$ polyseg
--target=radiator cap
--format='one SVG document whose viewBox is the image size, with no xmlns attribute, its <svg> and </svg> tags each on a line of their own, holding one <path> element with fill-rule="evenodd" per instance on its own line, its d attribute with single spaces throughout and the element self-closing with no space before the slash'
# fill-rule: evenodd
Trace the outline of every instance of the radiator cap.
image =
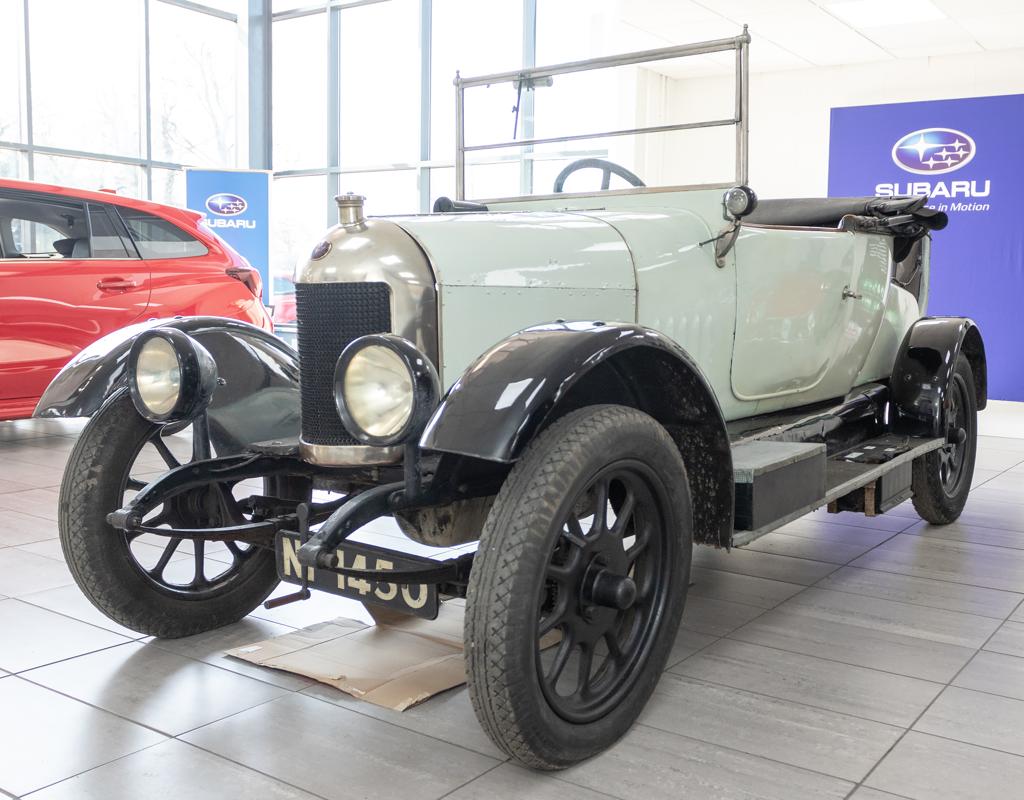
<svg viewBox="0 0 1024 800">
<path fill-rule="evenodd" d="M 339 222 L 344 227 L 355 227 L 362 226 L 365 222 L 364 205 L 365 197 L 350 192 L 345 194 L 336 196 L 335 199 L 339 209 Z"/>
</svg>

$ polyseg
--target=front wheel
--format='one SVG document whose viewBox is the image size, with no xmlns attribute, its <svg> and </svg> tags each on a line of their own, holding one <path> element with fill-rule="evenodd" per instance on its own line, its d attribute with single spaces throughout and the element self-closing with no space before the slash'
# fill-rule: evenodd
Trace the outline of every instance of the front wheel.
<svg viewBox="0 0 1024 800">
<path fill-rule="evenodd" d="M 977 443 L 977 404 L 973 372 L 967 358 L 960 354 L 949 384 L 946 404 L 947 434 L 948 443 L 941 448 L 914 460 L 912 471 L 913 506 L 920 516 L 930 523 L 940 525 L 948 524 L 958 519 L 966 503 L 972 483 Z"/>
<path fill-rule="evenodd" d="M 208 441 L 197 449 L 194 430 L 167 436 L 168 430 L 142 419 L 126 393 L 105 405 L 90 421 L 79 438 L 66 466 L 59 499 L 59 533 L 64 554 L 75 581 L 89 600 L 112 620 L 139 632 L 165 638 L 187 636 L 236 622 L 258 606 L 279 583 L 273 550 L 250 543 L 153 535 L 133 536 L 108 524 L 107 514 L 124 506 L 133 495 L 160 473 L 206 455 Z M 166 501 L 142 521 L 149 527 L 183 529 L 246 522 L 228 484 L 213 484 Z M 263 482 L 265 493 L 308 500 L 309 484 L 277 478 Z"/>
<path fill-rule="evenodd" d="M 616 406 L 593 406 L 571 413 L 548 428 L 530 446 L 506 479 L 484 526 L 469 582 L 464 634 L 470 695 L 479 721 L 497 746 L 529 767 L 561 769 L 600 752 L 618 740 L 638 717 L 660 678 L 679 624 L 689 581 L 692 546 L 692 514 L 686 470 L 676 446 L 660 424 L 637 410 Z"/>
</svg>

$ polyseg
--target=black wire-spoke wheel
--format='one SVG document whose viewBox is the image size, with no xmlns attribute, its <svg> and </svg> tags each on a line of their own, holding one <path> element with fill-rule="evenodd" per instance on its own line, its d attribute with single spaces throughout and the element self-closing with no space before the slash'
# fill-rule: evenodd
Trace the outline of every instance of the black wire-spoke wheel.
<svg viewBox="0 0 1024 800">
<path fill-rule="evenodd" d="M 215 598 L 237 580 L 244 579 L 246 572 L 259 569 L 259 555 L 268 552 L 252 543 L 228 540 L 210 541 L 201 537 L 176 537 L 150 533 L 139 534 L 120 531 L 116 534 L 124 537 L 136 566 L 147 580 L 158 590 L 183 599 L 198 601 Z M 238 488 L 225 484 L 213 484 L 175 496 L 148 514 L 141 523 L 147 527 L 171 530 L 243 524 L 251 520 L 242 511 L 236 497 L 265 491 L 260 480 Z M 124 506 L 134 494 L 160 473 L 149 472 L 154 461 L 146 457 L 151 449 L 169 470 L 205 458 L 211 447 L 210 441 L 199 441 L 206 435 L 190 425 L 170 433 L 166 428 L 156 428 L 147 440 L 142 441 L 134 457 L 124 465 L 120 507 Z"/>
<path fill-rule="evenodd" d="M 213 456 L 204 426 L 158 427 L 139 416 L 126 393 L 105 406 L 85 427 L 68 461 L 61 488 L 59 522 L 62 547 L 73 576 L 87 598 L 114 621 L 143 633 L 168 638 L 190 635 L 238 621 L 259 605 L 278 584 L 274 553 L 268 542 L 222 541 L 199 536 L 181 537 L 155 532 L 136 534 L 113 528 L 105 519 L 109 513 L 124 506 L 139 490 L 170 469 Z M 308 499 L 311 487 L 303 480 L 268 477 L 238 484 L 215 483 L 175 495 L 146 514 L 141 525 L 160 530 L 210 528 L 246 523 L 250 519 L 238 499 L 258 493 L 298 500 Z"/>
<path fill-rule="evenodd" d="M 916 459 L 913 464 L 912 490 L 914 508 L 922 518 L 933 524 L 949 524 L 959 517 L 966 503 L 973 478 L 977 441 L 977 402 L 972 370 L 966 357 L 960 354 L 949 383 L 945 400 L 946 444 L 937 450 Z"/>
<path fill-rule="evenodd" d="M 692 536 L 692 516 L 686 471 L 676 445 L 656 421 L 637 410 L 615 406 L 594 406 L 569 414 L 540 435 L 518 462 L 498 494 L 485 526 L 470 578 L 465 631 L 468 680 L 477 717 L 498 747 L 531 767 L 555 769 L 571 765 L 611 745 L 629 729 L 653 691 L 675 637 L 688 585 Z"/>
</svg>

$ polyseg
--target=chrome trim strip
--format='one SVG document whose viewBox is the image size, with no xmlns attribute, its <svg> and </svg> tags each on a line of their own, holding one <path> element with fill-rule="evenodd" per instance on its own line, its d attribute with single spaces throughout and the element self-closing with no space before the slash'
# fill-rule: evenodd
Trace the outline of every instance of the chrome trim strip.
<svg viewBox="0 0 1024 800">
<path fill-rule="evenodd" d="M 380 447 L 359 445 L 349 446 L 336 446 L 312 444 L 300 439 L 299 448 L 301 457 L 307 461 L 322 466 L 367 466 L 396 464 L 401 460 L 403 450 L 402 446 Z"/>
</svg>

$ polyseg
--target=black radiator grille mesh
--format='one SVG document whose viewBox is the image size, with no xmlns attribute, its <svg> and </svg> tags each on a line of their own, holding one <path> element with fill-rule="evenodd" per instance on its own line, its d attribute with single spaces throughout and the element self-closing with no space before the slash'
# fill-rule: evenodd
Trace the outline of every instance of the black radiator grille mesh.
<svg viewBox="0 0 1024 800">
<path fill-rule="evenodd" d="M 334 446 L 359 444 L 343 426 L 336 409 L 333 394 L 333 374 L 339 355 L 350 342 L 365 334 L 391 332 L 390 293 L 388 285 L 382 282 L 296 284 L 296 305 L 300 367 L 302 437 L 307 443 Z"/>
</svg>

